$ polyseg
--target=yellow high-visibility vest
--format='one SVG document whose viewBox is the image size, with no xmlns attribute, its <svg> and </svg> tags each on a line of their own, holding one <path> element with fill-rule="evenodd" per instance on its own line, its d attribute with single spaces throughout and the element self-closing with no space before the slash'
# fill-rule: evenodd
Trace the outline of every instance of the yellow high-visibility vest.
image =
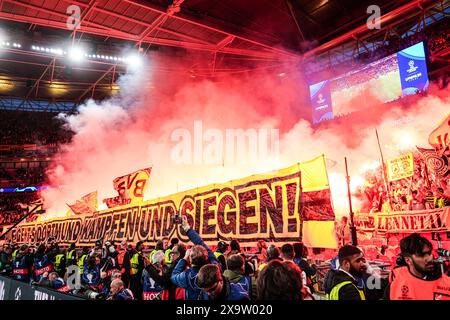
<svg viewBox="0 0 450 320">
<path fill-rule="evenodd" d="M 78 266 L 80 270 L 80 274 L 83 274 L 84 272 L 84 263 L 86 259 L 88 256 L 89 255 L 85 254 L 81 256 L 78 262 Z"/>
<path fill-rule="evenodd" d="M 326 299 L 329 300 L 339 300 L 339 290 L 344 286 L 348 284 L 350 284 L 354 286 L 357 289 L 360 296 L 361 300 L 366 300 L 365 297 L 364 292 L 357 287 L 350 281 L 346 281 L 342 282 L 333 287 L 330 293 L 331 294 L 327 294 Z"/>
<path fill-rule="evenodd" d="M 135 253 L 132 257 L 130 261 L 131 265 L 131 275 L 133 275 L 137 274 L 139 270 L 138 271 L 139 261 L 139 253 Z"/>
<path fill-rule="evenodd" d="M 61 261 L 64 257 L 64 254 L 59 254 L 55 256 L 55 266 L 54 264 L 55 269 L 59 271 L 60 269 Z"/>
</svg>

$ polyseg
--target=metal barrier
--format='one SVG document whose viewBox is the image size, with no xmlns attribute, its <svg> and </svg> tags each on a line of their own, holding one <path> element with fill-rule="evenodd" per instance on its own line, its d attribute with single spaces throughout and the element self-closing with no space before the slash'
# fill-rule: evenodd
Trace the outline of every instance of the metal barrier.
<svg viewBox="0 0 450 320">
<path fill-rule="evenodd" d="M 76 296 L 63 293 L 39 286 L 35 286 L 8 278 L 9 277 L 0 276 L 0 300 L 86 300 L 81 297 Z"/>
</svg>

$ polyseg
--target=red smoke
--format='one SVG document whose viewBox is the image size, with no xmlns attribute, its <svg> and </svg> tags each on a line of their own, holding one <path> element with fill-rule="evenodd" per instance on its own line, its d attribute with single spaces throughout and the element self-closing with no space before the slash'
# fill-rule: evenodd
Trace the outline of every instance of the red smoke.
<svg viewBox="0 0 450 320">
<path fill-rule="evenodd" d="M 76 132 L 72 142 L 61 149 L 48 173 L 48 180 L 53 189 L 43 192 L 45 204 L 51 216 L 64 214 L 67 210 L 66 203 L 71 203 L 91 191 L 98 190 L 100 200 L 115 195 L 112 184 L 114 178 L 145 167 L 153 166 L 146 198 L 152 198 L 212 183 L 217 183 L 279 168 L 310 159 L 323 153 L 338 164 L 328 170 L 336 176 L 343 177 L 343 157 L 347 156 L 353 173 L 367 162 L 379 160 L 374 130 L 377 126 L 383 144 L 393 144 L 397 138 L 391 133 L 400 129 L 408 130 L 418 135 L 416 144 L 426 146 L 428 134 L 449 111 L 448 91 L 430 91 L 429 96 L 424 98 L 414 97 L 398 103 L 385 104 L 377 103 L 372 108 L 345 118 L 329 121 L 315 128 L 311 127 L 308 86 L 296 68 L 292 67 L 288 70 L 242 74 L 211 80 L 191 78 L 188 73 L 172 73 L 155 72 L 153 76 L 132 75 L 120 79 L 121 95 L 100 103 L 91 101 L 80 107 L 78 115 L 66 117 L 68 126 Z M 171 160 L 171 151 L 175 144 L 171 139 L 172 132 L 179 128 L 185 128 L 192 132 L 193 122 L 201 119 L 204 129 L 215 128 L 221 131 L 239 128 L 244 129 L 277 128 L 280 134 L 280 160 L 264 159 L 255 165 L 220 164 L 216 165 L 176 164 Z M 413 119 L 408 124 L 396 125 L 394 121 L 406 117 Z M 174 65 L 173 61 L 152 61 L 152 65 Z M 395 150 L 386 150 L 386 157 L 397 155 Z M 280 71 L 286 72 L 286 76 L 279 76 Z"/>
</svg>

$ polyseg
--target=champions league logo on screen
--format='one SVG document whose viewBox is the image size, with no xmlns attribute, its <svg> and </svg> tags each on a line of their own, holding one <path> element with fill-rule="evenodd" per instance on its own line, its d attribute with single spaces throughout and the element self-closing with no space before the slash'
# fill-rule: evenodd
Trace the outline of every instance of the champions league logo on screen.
<svg viewBox="0 0 450 320">
<path fill-rule="evenodd" d="M 423 42 L 421 42 L 396 53 L 401 82 L 402 92 L 403 96 L 415 94 L 419 91 L 427 90 L 429 83 L 424 46 Z"/>
<path fill-rule="evenodd" d="M 313 123 L 318 123 L 324 120 L 332 119 L 333 115 L 331 103 L 331 95 L 329 85 L 329 81 L 327 80 L 311 85 L 310 88 L 310 94 L 312 110 L 312 117 Z"/>
<path fill-rule="evenodd" d="M 408 73 L 412 73 L 416 71 L 419 68 L 413 64 L 415 64 L 414 61 L 415 60 L 410 60 L 408 64 L 409 65 L 409 69 L 407 71 Z"/>
<path fill-rule="evenodd" d="M 317 104 L 321 105 L 327 101 L 323 98 L 323 94 L 321 92 L 318 96 Z"/>
</svg>

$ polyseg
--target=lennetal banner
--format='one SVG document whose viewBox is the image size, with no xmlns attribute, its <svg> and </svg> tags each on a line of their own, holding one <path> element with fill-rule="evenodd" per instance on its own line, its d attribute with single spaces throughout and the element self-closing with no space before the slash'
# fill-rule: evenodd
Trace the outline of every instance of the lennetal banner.
<svg viewBox="0 0 450 320">
<path fill-rule="evenodd" d="M 297 164 L 290 167 L 267 174 L 256 175 L 242 179 L 190 190 L 154 200 L 150 200 L 138 205 L 121 206 L 98 212 L 94 215 L 81 215 L 71 218 L 59 218 L 32 223 L 21 224 L 9 234 L 9 238 L 18 243 L 37 243 L 43 241 L 49 236 L 54 236 L 59 243 L 66 244 L 74 242 L 81 244 L 92 244 L 99 238 L 133 242 L 143 240 L 153 244 L 163 237 L 177 237 L 183 241 L 188 241 L 187 237 L 179 224 L 174 224 L 173 217 L 177 215 L 185 215 L 191 225 L 205 241 L 215 243 L 220 239 L 226 240 L 237 239 L 242 242 L 253 242 L 259 239 L 274 241 L 299 241 L 301 236 L 310 246 L 335 247 L 336 243 L 334 235 L 334 213 L 332 209 L 324 156 L 311 161 Z M 319 226 L 328 232 L 313 234 L 309 231 Z"/>
<path fill-rule="evenodd" d="M 446 207 L 440 209 L 424 210 L 383 213 L 369 214 L 359 213 L 354 215 L 354 223 L 358 231 L 374 231 L 392 233 L 403 233 L 426 232 L 450 232 L 450 207 Z"/>
</svg>

